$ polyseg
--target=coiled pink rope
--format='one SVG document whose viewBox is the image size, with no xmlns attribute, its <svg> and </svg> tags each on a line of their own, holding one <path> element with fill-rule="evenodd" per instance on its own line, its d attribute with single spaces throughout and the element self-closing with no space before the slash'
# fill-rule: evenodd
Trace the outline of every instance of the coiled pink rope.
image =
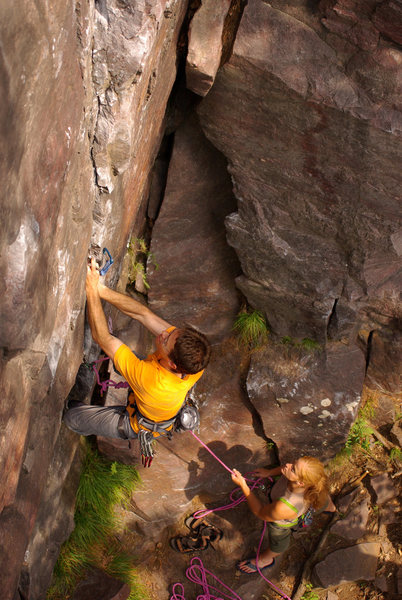
<svg viewBox="0 0 402 600">
<path fill-rule="evenodd" d="M 189 566 L 186 570 L 186 577 L 192 582 L 201 585 L 203 589 L 203 594 L 197 596 L 196 600 L 221 600 L 225 599 L 230 600 L 242 600 L 240 596 L 233 591 L 211 572 L 204 567 L 202 560 L 198 557 L 194 557 L 191 561 Z M 175 583 L 173 587 L 172 594 L 170 600 L 186 600 L 184 594 L 184 589 L 182 583 Z M 223 589 L 222 591 L 213 584 L 218 583 Z M 213 583 L 208 583 L 207 574 L 213 581 Z M 216 591 L 219 595 L 215 595 Z"/>
</svg>

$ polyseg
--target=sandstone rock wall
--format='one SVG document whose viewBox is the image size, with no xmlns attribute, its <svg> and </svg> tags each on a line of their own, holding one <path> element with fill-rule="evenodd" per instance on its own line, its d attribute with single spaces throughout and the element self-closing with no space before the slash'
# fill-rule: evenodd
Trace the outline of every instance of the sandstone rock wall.
<svg viewBox="0 0 402 600">
<path fill-rule="evenodd" d="M 326 3 L 312 15 L 307 2 L 269 3 L 251 0 L 245 9 L 230 60 L 218 73 L 214 86 L 198 108 L 202 126 L 207 136 L 227 157 L 239 210 L 227 218 L 228 240 L 239 256 L 243 273 L 236 282 L 253 307 L 263 310 L 273 330 L 281 336 L 308 337 L 324 343 L 329 339 L 354 338 L 359 329 L 377 329 L 399 316 L 397 289 L 400 285 L 400 205 L 401 173 L 396 158 L 401 156 L 402 118 L 400 100 L 401 48 L 381 35 L 375 25 L 376 3 Z M 348 17 L 340 16 L 340 5 L 348 7 Z"/>
<path fill-rule="evenodd" d="M 149 171 L 160 143 L 167 100 L 176 75 L 176 44 L 187 6 L 186 0 L 156 0 L 119 2 L 111 0 L 26 3 L 18 0 L 1 7 L 1 172 L 3 188 L 1 231 L 1 438 L 0 461 L 5 477 L 2 482 L 0 515 L 2 598 L 13 598 L 25 555 L 23 585 L 24 598 L 43 598 L 60 543 L 68 531 L 59 529 L 64 510 L 71 510 L 71 495 L 63 493 L 63 481 L 77 441 L 74 435 L 62 443 L 58 440 L 63 403 L 73 385 L 83 354 L 85 264 L 89 248 L 108 246 L 115 259 L 115 269 L 108 274 L 108 282 L 117 282 L 120 261 L 134 223 L 141 223 L 141 211 Z"/>
</svg>

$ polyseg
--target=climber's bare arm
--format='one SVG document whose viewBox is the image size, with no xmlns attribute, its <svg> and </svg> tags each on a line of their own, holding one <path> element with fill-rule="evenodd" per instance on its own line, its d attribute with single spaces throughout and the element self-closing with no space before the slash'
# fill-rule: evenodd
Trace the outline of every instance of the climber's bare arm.
<svg viewBox="0 0 402 600">
<path fill-rule="evenodd" d="M 157 336 L 171 326 L 170 324 L 155 314 L 148 308 L 130 296 L 114 291 L 100 283 L 98 286 L 100 298 L 108 302 L 127 315 L 143 324 L 153 335 Z"/>
<path fill-rule="evenodd" d="M 99 273 L 96 262 L 93 258 L 91 264 L 87 268 L 86 287 L 87 303 L 88 319 L 94 341 L 98 344 L 107 355 L 113 360 L 116 351 L 121 346 L 123 342 L 111 334 L 109 331 L 105 315 L 103 309 L 98 289 Z"/>
</svg>

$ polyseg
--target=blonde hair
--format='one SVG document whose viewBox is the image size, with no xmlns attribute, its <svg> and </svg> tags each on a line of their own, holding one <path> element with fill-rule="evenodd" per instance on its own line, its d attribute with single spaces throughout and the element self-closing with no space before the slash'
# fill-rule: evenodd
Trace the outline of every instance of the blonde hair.
<svg viewBox="0 0 402 600">
<path fill-rule="evenodd" d="M 324 470 L 324 465 L 316 458 L 309 456 L 303 456 L 295 463 L 295 473 L 299 481 L 304 484 L 305 488 L 304 495 L 304 499 L 308 505 L 317 510 L 323 506 L 328 498 L 329 488 L 328 478 Z"/>
</svg>

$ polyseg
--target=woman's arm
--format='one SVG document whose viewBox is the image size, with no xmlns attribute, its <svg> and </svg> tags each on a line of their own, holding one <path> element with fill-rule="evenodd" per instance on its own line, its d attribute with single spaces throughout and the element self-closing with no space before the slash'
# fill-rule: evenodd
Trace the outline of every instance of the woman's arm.
<svg viewBox="0 0 402 600">
<path fill-rule="evenodd" d="M 241 489 L 247 501 L 249 507 L 255 516 L 265 521 L 272 522 L 283 519 L 287 520 L 294 519 L 295 515 L 294 511 L 281 501 L 275 501 L 265 506 L 250 489 L 246 481 L 239 471 L 233 469 L 232 479 Z"/>
</svg>

